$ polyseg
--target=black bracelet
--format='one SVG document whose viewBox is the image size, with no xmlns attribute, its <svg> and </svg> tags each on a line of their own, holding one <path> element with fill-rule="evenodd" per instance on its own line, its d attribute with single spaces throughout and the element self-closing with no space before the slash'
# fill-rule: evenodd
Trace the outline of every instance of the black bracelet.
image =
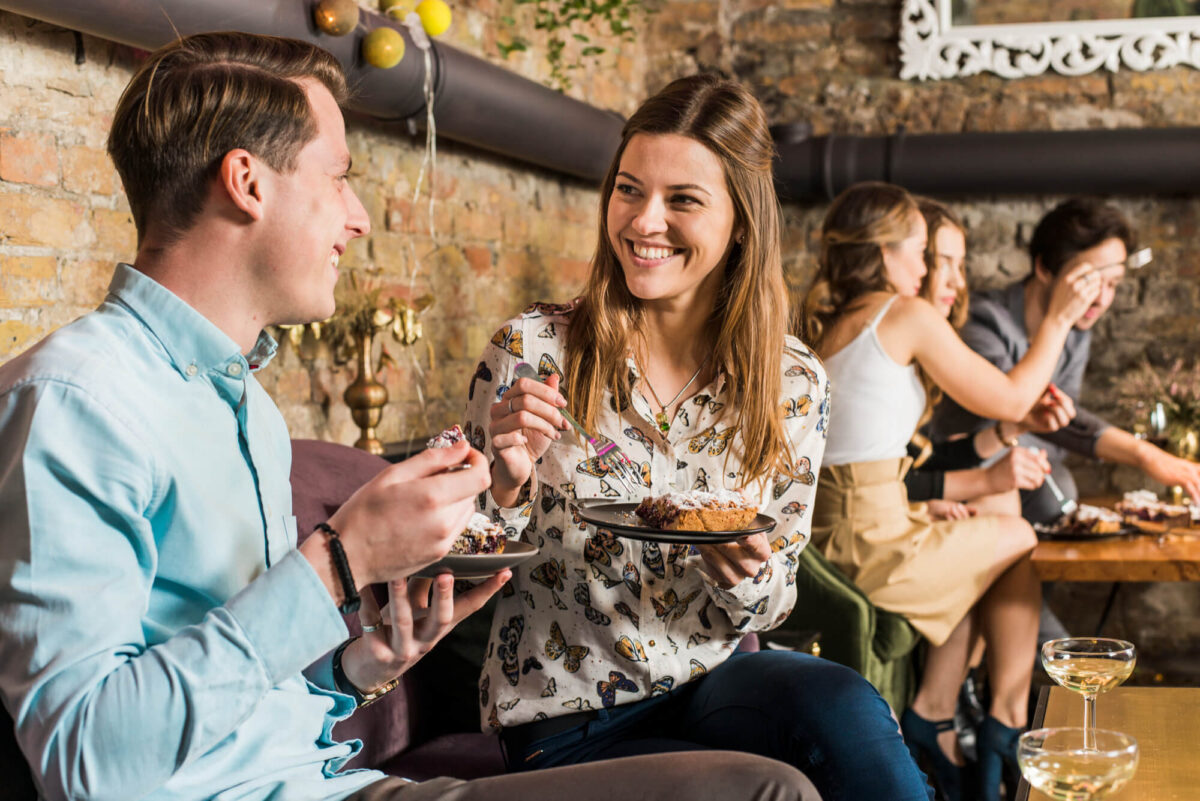
<svg viewBox="0 0 1200 801">
<path fill-rule="evenodd" d="M 357 612 L 361 603 L 361 598 L 356 587 L 344 549 L 340 541 L 340 534 L 325 522 L 316 524 L 315 531 L 320 531 L 326 534 L 333 564 L 342 588 L 344 600 L 338 608 L 341 613 L 346 614 Z"/>
</svg>

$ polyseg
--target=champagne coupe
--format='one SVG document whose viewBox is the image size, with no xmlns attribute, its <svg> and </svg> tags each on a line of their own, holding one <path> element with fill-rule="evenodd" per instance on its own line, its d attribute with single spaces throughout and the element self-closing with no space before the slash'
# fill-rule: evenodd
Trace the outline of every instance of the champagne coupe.
<svg viewBox="0 0 1200 801">
<path fill-rule="evenodd" d="M 1103 729 L 1091 731 L 1081 728 L 1069 727 L 1032 730 L 1022 734 L 1018 739 L 1017 760 L 1023 776 L 1030 785 L 1056 801 L 1101 801 L 1122 788 L 1131 780 L 1137 768 L 1139 753 L 1137 741 L 1129 735 Z"/>
<path fill-rule="evenodd" d="M 1088 731 L 1096 731 L 1095 699 L 1097 695 L 1113 689 L 1123 682 L 1132 674 L 1136 661 L 1136 648 L 1129 641 L 1107 638 L 1063 638 L 1049 641 L 1042 645 L 1041 656 L 1043 667 L 1053 680 L 1065 688 L 1081 694 L 1084 698 L 1083 728 Z"/>
</svg>

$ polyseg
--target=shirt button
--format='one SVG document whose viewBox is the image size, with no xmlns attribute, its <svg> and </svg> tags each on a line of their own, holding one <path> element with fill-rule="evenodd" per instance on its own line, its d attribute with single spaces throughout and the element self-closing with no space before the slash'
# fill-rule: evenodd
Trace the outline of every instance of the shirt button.
<svg viewBox="0 0 1200 801">
<path fill-rule="evenodd" d="M 656 644 L 657 643 L 653 640 L 649 640 L 648 643 L 649 646 L 654 647 Z"/>
<path fill-rule="evenodd" d="M 232 363 L 227 369 L 228 374 L 232 376 L 238 376 L 242 371 L 242 366 L 238 363 Z"/>
<path fill-rule="evenodd" d="M 186 367 L 185 373 L 190 377 L 194 377 L 198 373 L 198 369 L 195 364 L 191 364 Z"/>
</svg>

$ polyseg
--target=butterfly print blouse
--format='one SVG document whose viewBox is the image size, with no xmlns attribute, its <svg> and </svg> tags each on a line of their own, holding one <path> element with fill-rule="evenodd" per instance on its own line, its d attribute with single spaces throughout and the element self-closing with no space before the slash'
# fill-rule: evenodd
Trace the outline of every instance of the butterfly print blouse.
<svg viewBox="0 0 1200 801">
<path fill-rule="evenodd" d="M 607 394 L 593 436 L 612 438 L 637 465 L 643 486 L 630 498 L 586 444 L 567 431 L 538 461 L 526 502 L 514 509 L 498 509 L 488 492 L 480 496 L 480 510 L 505 526 L 510 536 L 535 544 L 541 553 L 514 569 L 514 578 L 501 590 L 479 687 L 482 721 L 494 729 L 579 711 L 621 705 L 667 692 L 711 671 L 730 655 L 745 632 L 771 629 L 787 616 L 795 601 L 796 556 L 808 541 L 816 476 L 824 449 L 829 406 L 828 383 L 819 359 L 796 339 L 788 337 L 783 354 L 782 414 L 790 442 L 791 476 L 781 471 L 744 488 L 739 459 L 741 440 L 724 408 L 722 375 L 684 402 L 665 437 L 656 427 L 654 409 L 636 390 L 629 407 L 618 412 Z M 739 488 L 779 523 L 769 535 L 773 554 L 758 574 L 727 590 L 719 588 L 704 574 L 702 558 L 691 546 L 639 541 L 601 533 L 578 517 L 575 504 L 578 499 L 608 498 L 635 501 L 670 490 Z M 519 361 L 535 365 L 542 376 L 559 373 L 572 305 L 535 304 L 494 334 L 469 385 L 466 432 L 473 446 L 487 453 L 489 408 L 507 391 Z"/>
</svg>

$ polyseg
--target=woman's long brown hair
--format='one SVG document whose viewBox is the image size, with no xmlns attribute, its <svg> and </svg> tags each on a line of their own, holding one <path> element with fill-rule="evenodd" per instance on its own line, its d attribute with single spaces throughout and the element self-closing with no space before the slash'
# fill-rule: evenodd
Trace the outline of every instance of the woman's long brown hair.
<svg viewBox="0 0 1200 801">
<path fill-rule="evenodd" d="M 724 414 L 731 415 L 742 439 L 741 467 L 746 484 L 760 479 L 781 464 L 787 447 L 781 407 L 781 364 L 789 314 L 780 251 L 780 211 L 772 176 L 773 144 L 761 106 L 743 86 L 713 75 L 698 75 L 676 80 L 643 104 L 623 127 L 622 140 L 601 187 L 598 242 L 586 287 L 568 330 L 564 370 L 566 399 L 586 429 L 594 428 L 605 391 L 609 391 L 618 409 L 627 406 L 633 389 L 626 359 L 636 345 L 642 321 L 641 302 L 628 291 L 621 266 L 608 238 L 607 211 L 624 151 L 633 136 L 671 134 L 686 136 L 704 145 L 721 160 L 735 213 L 734 230 L 743 231 L 742 241 L 732 246 L 710 322 L 713 365 L 726 376 L 727 401 Z"/>
<path fill-rule="evenodd" d="M 919 213 L 915 199 L 901 187 L 881 182 L 862 182 L 849 187 L 833 201 L 823 221 L 818 269 L 814 282 L 804 301 L 804 333 L 807 342 L 818 349 L 830 326 L 862 296 L 872 292 L 894 290 L 886 275 L 882 248 L 902 241 L 911 234 L 913 216 Z"/>
</svg>

